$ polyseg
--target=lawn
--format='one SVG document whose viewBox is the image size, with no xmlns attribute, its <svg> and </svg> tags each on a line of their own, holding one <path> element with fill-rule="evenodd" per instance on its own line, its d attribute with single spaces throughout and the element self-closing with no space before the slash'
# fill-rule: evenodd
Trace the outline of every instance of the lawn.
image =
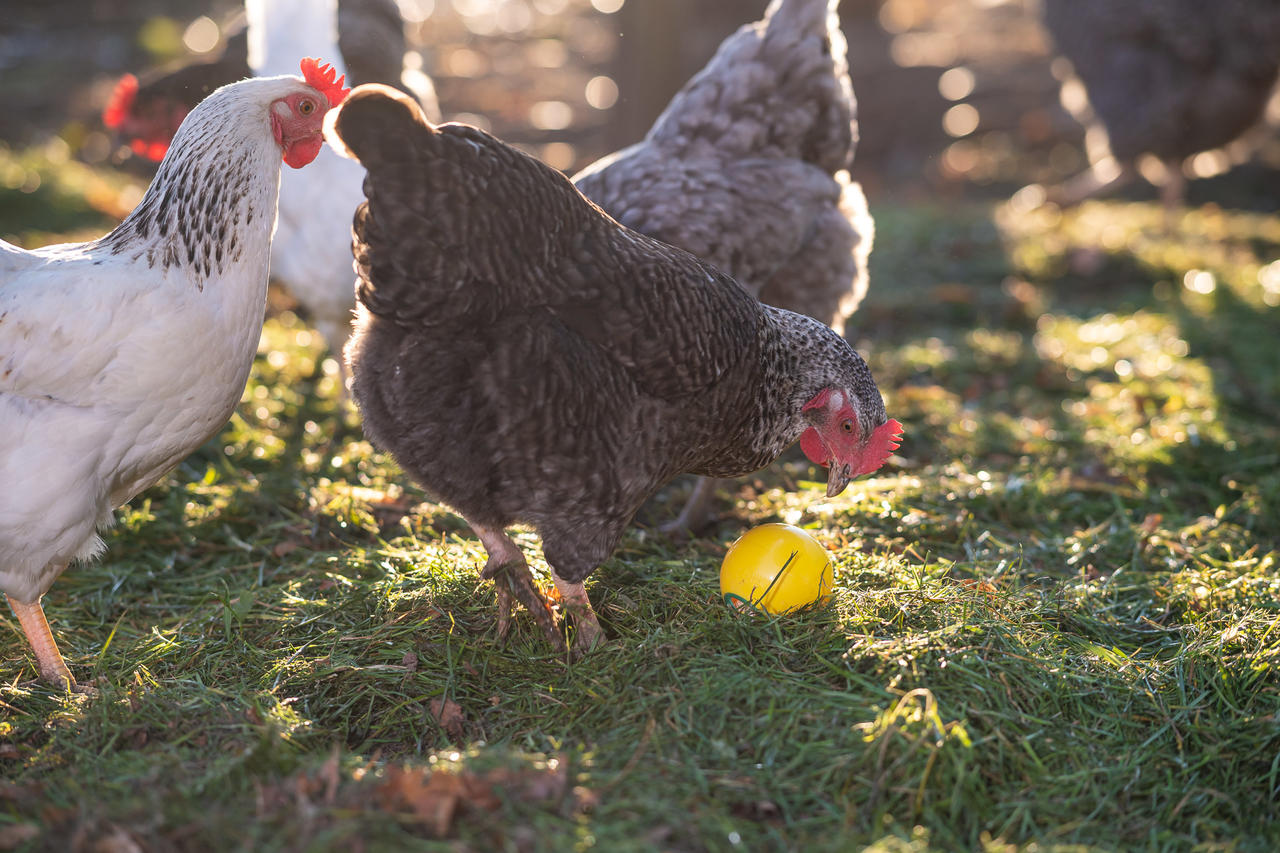
<svg viewBox="0 0 1280 853">
<path fill-rule="evenodd" d="M 795 453 L 720 495 L 718 524 L 694 540 L 674 543 L 656 532 L 690 487 L 683 479 L 662 492 L 587 587 L 610 642 L 573 665 L 557 659 L 526 615 L 504 643 L 495 635 L 493 588 L 476 577 L 485 554 L 461 518 L 417 489 L 362 438 L 357 417 L 339 401 L 335 364 L 285 299 L 274 299 L 244 402 L 223 432 L 119 513 L 104 558 L 65 573 L 45 605 L 70 667 L 97 695 L 66 695 L 34 681 L 33 660 L 8 609 L 0 614 L 0 849 L 37 850 L 878 850 L 1275 850 L 1280 844 L 1280 266 L 1280 217 L 1200 206 L 1167 223 L 1154 203 L 1097 201 L 1065 213 L 984 202 L 931 205 L 873 202 L 878 225 L 870 294 L 851 327 L 906 435 L 891 463 L 835 500 L 824 497 L 821 474 Z M 0 236 L 30 245 L 102 232 L 137 195 L 132 179 L 78 168 L 56 147 L 0 154 Z M 737 614 L 718 598 L 717 571 L 727 545 L 753 524 L 782 520 L 808 528 L 833 553 L 837 589 L 828 606 L 785 618 Z M 536 570 L 544 567 L 535 535 L 518 536 Z"/>
</svg>

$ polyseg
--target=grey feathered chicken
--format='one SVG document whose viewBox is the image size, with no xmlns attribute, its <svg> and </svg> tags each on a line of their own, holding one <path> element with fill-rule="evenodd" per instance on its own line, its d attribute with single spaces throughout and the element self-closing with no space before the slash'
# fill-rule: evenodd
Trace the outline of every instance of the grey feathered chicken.
<svg viewBox="0 0 1280 853">
<path fill-rule="evenodd" d="M 1161 191 L 1167 207 L 1180 202 L 1183 190 L 1182 161 L 1188 156 L 1230 143 L 1261 118 L 1280 69 L 1280 3 L 1275 0 L 1141 0 L 1043 0 L 1043 18 L 1059 52 L 1072 62 L 1074 73 L 1087 91 L 1089 106 L 1077 116 L 1091 128 L 1091 169 L 1053 193 L 1056 201 L 1069 204 L 1132 179 L 1138 158 L 1149 153 L 1164 162 L 1168 179 Z"/>
<path fill-rule="evenodd" d="M 746 25 L 723 42 L 712 61 L 677 94 L 641 142 L 598 161 L 574 177 L 576 187 L 624 225 L 709 260 L 766 303 L 812 316 L 841 332 L 867 291 L 867 265 L 874 229 L 861 188 L 849 177 L 857 136 L 856 105 L 846 63 L 846 44 L 835 10 L 839 0 L 773 0 L 761 21 Z M 701 522 L 713 484 L 702 480 L 672 529 L 690 528 Z"/>
<path fill-rule="evenodd" d="M 536 528 L 567 610 L 576 620 L 575 648 L 586 649 L 603 635 L 581 583 L 613 551 L 637 509 L 660 486 L 681 472 L 734 477 L 767 465 L 798 438 L 808 457 L 831 468 L 827 494 L 837 495 L 853 477 L 876 470 L 896 446 L 899 423 L 889 420 L 868 367 L 843 337 L 813 318 L 762 305 L 729 277 L 692 255 L 620 225 L 584 198 L 562 174 L 479 130 L 461 125 L 432 126 L 413 101 L 384 86 L 357 87 L 325 131 L 331 144 L 359 160 L 368 171 L 353 227 L 359 308 L 346 355 L 366 433 L 411 475 L 464 515 L 490 554 L 482 577 L 499 578 L 499 630 L 506 633 L 514 593 L 562 648 L 564 641 L 532 582 L 525 559 L 503 528 L 520 521 Z"/>
</svg>

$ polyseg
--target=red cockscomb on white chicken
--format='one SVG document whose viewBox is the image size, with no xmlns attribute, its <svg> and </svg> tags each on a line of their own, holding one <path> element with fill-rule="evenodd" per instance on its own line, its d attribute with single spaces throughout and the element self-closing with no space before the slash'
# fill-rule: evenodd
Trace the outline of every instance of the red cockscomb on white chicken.
<svg viewBox="0 0 1280 853">
<path fill-rule="evenodd" d="M 45 620 L 39 599 L 71 561 L 91 558 L 104 548 L 97 530 L 111 524 L 113 511 L 161 476 L 223 426 L 242 395 L 260 334 L 281 164 L 302 168 L 320 153 L 323 116 L 347 94 L 333 70 L 310 58 L 302 61 L 303 80 L 290 76 L 243 81 L 218 89 L 186 116 L 140 205 L 113 232 L 96 241 L 24 250 L 0 241 L 0 585 L 31 644 L 41 676 L 56 684 L 75 685 Z"/>
</svg>

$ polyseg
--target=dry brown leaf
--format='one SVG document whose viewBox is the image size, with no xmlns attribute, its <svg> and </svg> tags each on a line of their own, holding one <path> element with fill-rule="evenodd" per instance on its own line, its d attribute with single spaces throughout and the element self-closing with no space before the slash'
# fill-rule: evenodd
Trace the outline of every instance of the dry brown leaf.
<svg viewBox="0 0 1280 853">
<path fill-rule="evenodd" d="M 425 768 L 389 768 L 385 780 L 376 791 L 382 810 L 395 813 L 410 813 L 434 835 L 440 838 L 449 833 L 457 817 L 464 812 L 498 811 L 504 799 L 532 803 L 559 802 L 569 790 L 569 777 L 566 762 L 557 758 L 543 768 L 494 769 L 480 775 L 466 770 L 455 771 Z M 595 805 L 597 798 L 588 788 L 573 788 L 574 807 L 579 811 L 588 809 Z"/>
<path fill-rule="evenodd" d="M 292 541 L 287 540 L 277 543 L 272 550 L 273 555 L 278 558 L 283 558 L 300 547 L 298 543 Z"/>
<path fill-rule="evenodd" d="M 407 809 L 435 836 L 442 837 L 449 832 L 460 801 L 464 795 L 463 785 L 460 774 L 419 769 L 404 769 L 393 767 L 388 769 L 385 782 L 378 788 L 378 793 L 382 798 L 382 809 L 391 812 L 400 812 Z"/>
<path fill-rule="evenodd" d="M 990 595 L 998 594 L 998 588 L 986 579 L 962 579 L 960 582 L 963 587 Z"/>
<path fill-rule="evenodd" d="M 118 827 L 111 827 L 107 834 L 95 840 L 88 849 L 94 853 L 143 853 L 143 849 L 134 838 L 124 830 Z"/>
<path fill-rule="evenodd" d="M 429 711 L 431 716 L 445 731 L 455 741 L 463 739 L 464 734 L 463 725 L 464 719 L 461 707 L 451 700 L 440 698 L 430 700 Z"/>
<path fill-rule="evenodd" d="M 568 787 L 568 775 L 565 761 L 555 760 L 545 769 L 512 769 L 496 768 L 485 775 L 485 780 L 492 786 L 497 787 L 504 791 L 509 798 L 530 802 L 535 802 L 559 799 L 563 797 Z"/>
<path fill-rule="evenodd" d="M 12 850 L 38 837 L 42 831 L 36 824 L 24 823 L 0 827 L 0 850 Z"/>
</svg>

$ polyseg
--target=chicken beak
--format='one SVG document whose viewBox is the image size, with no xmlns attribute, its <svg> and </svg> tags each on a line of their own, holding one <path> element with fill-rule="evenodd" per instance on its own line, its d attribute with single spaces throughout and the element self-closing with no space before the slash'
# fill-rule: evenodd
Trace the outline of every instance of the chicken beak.
<svg viewBox="0 0 1280 853">
<path fill-rule="evenodd" d="M 829 473 L 826 494 L 828 498 L 833 498 L 842 493 L 848 486 L 852 478 L 852 467 L 847 463 L 840 464 L 833 461 L 829 468 Z"/>
</svg>

